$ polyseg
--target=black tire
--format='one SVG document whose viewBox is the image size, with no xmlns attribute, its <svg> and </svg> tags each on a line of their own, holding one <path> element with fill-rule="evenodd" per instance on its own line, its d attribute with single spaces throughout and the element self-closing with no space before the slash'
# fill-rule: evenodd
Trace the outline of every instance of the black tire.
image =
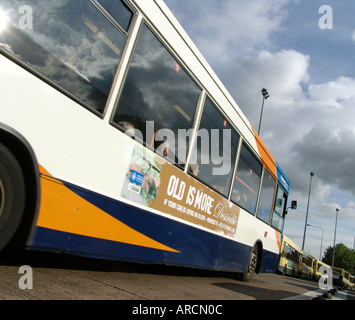
<svg viewBox="0 0 355 320">
<path fill-rule="evenodd" d="M 246 272 L 240 274 L 240 279 L 245 282 L 247 282 L 251 280 L 256 270 L 257 265 L 258 261 L 258 250 L 256 246 L 254 246 L 251 252 L 249 259 L 248 268 Z"/>
<path fill-rule="evenodd" d="M 25 183 L 23 173 L 19 163 L 10 150 L 0 143 L 0 251 L 7 245 L 13 237 L 21 221 L 25 206 Z"/>
</svg>

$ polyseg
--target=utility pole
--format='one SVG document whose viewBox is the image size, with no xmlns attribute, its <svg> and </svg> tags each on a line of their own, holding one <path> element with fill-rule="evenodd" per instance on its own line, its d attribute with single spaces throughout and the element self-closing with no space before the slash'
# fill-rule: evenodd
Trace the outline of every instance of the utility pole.
<svg viewBox="0 0 355 320">
<path fill-rule="evenodd" d="M 304 233 L 302 247 L 302 251 L 304 250 L 305 242 L 306 233 L 308 218 L 309 207 L 311 191 L 312 179 L 314 175 L 314 173 L 312 172 L 310 172 L 310 181 L 309 190 L 308 199 L 306 215 L 305 225 L 304 229 Z"/>
<path fill-rule="evenodd" d="M 336 220 L 335 225 L 334 240 L 333 248 L 332 263 L 332 267 L 334 267 L 335 253 L 335 246 L 336 238 L 337 222 L 339 209 L 337 207 L 336 212 Z"/>
</svg>

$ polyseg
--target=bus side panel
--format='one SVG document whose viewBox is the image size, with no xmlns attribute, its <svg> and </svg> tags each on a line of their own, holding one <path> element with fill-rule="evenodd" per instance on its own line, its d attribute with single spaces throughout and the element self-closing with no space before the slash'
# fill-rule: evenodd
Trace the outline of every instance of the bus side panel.
<svg viewBox="0 0 355 320">
<path fill-rule="evenodd" d="M 112 126 L 108 125 L 107 121 L 95 115 L 7 58 L 0 54 L 0 62 L 3 73 L 0 77 L 0 84 L 9 90 L 2 90 L 2 101 L 3 105 L 0 109 L 0 119 L 5 123 L 22 134 L 29 141 L 38 161 L 48 172 L 42 171 L 42 176 L 52 176 L 93 191 L 104 196 L 94 196 L 99 207 L 104 204 L 110 208 L 113 219 L 105 218 L 110 227 L 112 239 L 108 239 L 116 244 L 124 242 L 116 238 L 117 234 L 127 235 L 122 229 L 120 225 L 116 232 L 114 227 L 120 217 L 115 215 L 125 211 L 116 206 L 122 202 L 135 204 L 121 197 L 131 156 L 137 144 Z M 192 233 L 191 238 L 195 238 L 198 245 L 194 246 L 195 252 L 201 252 L 200 248 L 207 248 L 208 239 L 214 239 L 212 249 L 204 249 L 208 254 L 201 253 L 205 260 L 200 266 L 216 268 L 227 268 L 245 271 L 251 249 L 258 239 L 262 239 L 264 251 L 278 253 L 277 242 L 272 235 L 273 229 L 250 214 L 241 210 L 235 235 L 229 237 L 221 236 L 216 232 L 199 226 L 195 227 L 193 223 L 168 215 L 167 211 L 159 211 L 137 204 L 137 208 L 131 211 L 141 216 L 143 212 L 151 218 L 149 226 L 153 228 L 154 238 L 150 240 L 139 235 L 143 243 L 157 241 L 162 230 L 173 233 L 173 226 L 180 226 L 184 231 L 183 235 L 175 234 L 177 241 L 161 241 L 167 247 L 181 251 L 174 245 L 183 243 L 187 234 Z M 48 227 L 38 224 L 33 245 L 67 251 L 67 245 L 48 238 L 48 246 L 44 243 L 45 238 L 39 227 L 66 233 L 61 239 L 65 241 L 72 241 L 71 234 L 80 234 L 76 230 L 56 229 L 60 223 L 64 224 L 73 220 L 75 210 L 69 218 L 65 218 L 65 210 L 60 211 L 56 208 L 63 208 L 63 204 L 57 192 L 49 192 L 50 196 L 44 196 L 44 191 L 42 186 L 41 213 L 43 213 L 43 204 L 47 199 L 59 201 L 59 206 L 50 208 L 59 221 L 55 227 Z M 98 230 L 94 230 L 94 235 L 92 233 L 80 235 L 86 239 L 85 246 L 77 249 L 73 246 L 70 250 L 90 255 L 99 255 L 101 251 L 91 251 L 87 236 L 97 241 L 103 235 L 95 235 Z M 193 258 L 186 254 L 180 260 L 172 257 L 173 253 L 163 261 L 167 263 L 180 263 L 188 265 Z M 84 221 L 96 227 L 97 220 L 85 217 L 71 225 L 77 227 L 82 226 Z M 165 221 L 165 228 L 154 229 L 156 220 Z M 194 254 L 189 248 L 189 244 L 185 244 L 185 251 Z M 140 221 L 134 221 L 133 227 L 136 228 Z M 51 181 L 51 185 L 60 185 L 60 183 Z M 129 237 L 134 238 L 138 234 L 132 233 Z M 227 258 L 223 259 L 221 254 L 227 254 Z M 173 170 L 173 165 L 165 165 Z M 71 201 L 75 207 L 77 201 Z M 102 211 L 108 212 L 105 206 Z M 85 192 L 86 196 L 93 193 Z M 17 91 L 21 87 L 21 94 Z M 266 239 L 265 232 L 269 232 Z M 43 177 L 40 182 L 43 186 Z"/>
<path fill-rule="evenodd" d="M 240 271 L 246 271 L 251 247 L 199 229 L 131 206 L 93 193 L 46 177 L 42 177 L 42 198 L 40 212 L 34 237 L 31 246 L 32 248 L 71 252 L 71 253 L 96 257 L 142 262 L 161 263 L 221 270 Z"/>
</svg>

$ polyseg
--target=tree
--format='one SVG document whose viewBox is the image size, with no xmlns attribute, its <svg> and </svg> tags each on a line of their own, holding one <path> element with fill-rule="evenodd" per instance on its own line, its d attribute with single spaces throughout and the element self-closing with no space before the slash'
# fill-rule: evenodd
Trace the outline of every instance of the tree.
<svg viewBox="0 0 355 320">
<path fill-rule="evenodd" d="M 351 273 L 354 273 L 355 269 L 355 251 L 350 249 L 347 247 L 342 243 L 335 245 L 335 252 L 334 267 L 337 267 L 342 268 Z M 329 246 L 325 251 L 324 258 L 321 260 L 330 266 L 332 263 L 333 247 Z"/>
</svg>

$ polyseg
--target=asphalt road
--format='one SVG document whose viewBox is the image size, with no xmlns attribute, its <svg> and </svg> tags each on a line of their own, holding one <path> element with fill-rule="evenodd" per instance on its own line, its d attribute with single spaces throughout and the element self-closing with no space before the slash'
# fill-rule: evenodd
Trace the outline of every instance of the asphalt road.
<svg viewBox="0 0 355 320">
<path fill-rule="evenodd" d="M 61 254 L 22 251 L 0 256 L 0 300 L 129 300 L 133 301 L 180 300 L 269 300 L 292 299 L 308 300 L 321 293 L 316 282 L 299 279 L 273 274 L 265 274 L 255 275 L 251 282 L 245 283 L 234 279 L 230 273 L 205 271 L 183 268 L 107 261 L 84 258 Z M 333 299 L 355 299 L 354 291 L 343 293 L 339 292 Z M 30 268 L 20 269 L 24 265 L 30 266 Z"/>
</svg>

